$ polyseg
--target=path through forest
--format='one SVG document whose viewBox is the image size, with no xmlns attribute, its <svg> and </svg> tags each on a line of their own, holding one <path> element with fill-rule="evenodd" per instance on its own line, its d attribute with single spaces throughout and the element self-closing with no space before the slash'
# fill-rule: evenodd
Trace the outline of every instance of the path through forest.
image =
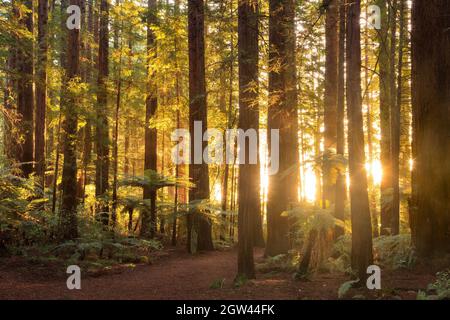
<svg viewBox="0 0 450 320">
<path fill-rule="evenodd" d="M 290 274 L 277 273 L 257 274 L 257 279 L 249 282 L 238 289 L 233 286 L 233 280 L 235 276 L 237 255 L 235 250 L 209 252 L 193 256 L 180 250 L 165 251 L 168 255 L 162 257 L 152 264 L 139 265 L 132 269 L 125 269 L 118 273 L 112 272 L 95 276 L 88 276 L 82 279 L 82 289 L 69 291 L 66 287 L 66 279 L 60 276 L 56 278 L 50 274 L 38 276 L 26 271 L 22 261 L 11 259 L 0 265 L 0 299 L 156 299 L 265 299 L 269 300 L 284 299 L 336 299 L 339 286 L 349 278 L 344 275 L 334 274 L 321 274 L 316 276 L 310 281 L 304 282 L 294 281 Z M 398 297 L 414 299 L 416 286 L 423 287 L 432 280 L 430 276 L 403 274 L 403 282 L 392 285 L 401 288 Z M 211 289 L 211 284 L 220 279 L 225 279 L 223 288 Z M 262 259 L 263 250 L 256 250 L 256 261 Z"/>
</svg>

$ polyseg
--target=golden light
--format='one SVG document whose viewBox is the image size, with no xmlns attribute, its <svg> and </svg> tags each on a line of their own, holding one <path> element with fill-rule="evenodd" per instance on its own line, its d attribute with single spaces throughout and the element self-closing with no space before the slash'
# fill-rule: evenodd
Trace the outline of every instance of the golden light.
<svg viewBox="0 0 450 320">
<path fill-rule="evenodd" d="M 222 200 L 222 188 L 220 184 L 218 183 L 217 182 L 214 186 L 213 195 L 214 200 L 221 202 Z"/>
<path fill-rule="evenodd" d="M 370 163 L 366 163 L 366 168 L 367 174 L 371 174 L 373 179 L 373 183 L 376 185 L 380 185 L 381 184 L 382 176 L 382 169 L 381 162 L 378 160 L 373 160 L 371 164 Z"/>
<path fill-rule="evenodd" d="M 305 199 L 312 202 L 316 199 L 316 179 L 315 174 L 312 168 L 308 166 L 305 170 L 303 178 L 303 195 Z"/>
</svg>

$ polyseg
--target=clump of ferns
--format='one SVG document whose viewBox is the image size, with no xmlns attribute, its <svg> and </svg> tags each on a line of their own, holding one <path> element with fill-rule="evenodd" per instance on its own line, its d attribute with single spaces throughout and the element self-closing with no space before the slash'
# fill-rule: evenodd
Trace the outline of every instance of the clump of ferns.
<svg viewBox="0 0 450 320">
<path fill-rule="evenodd" d="M 293 228 L 296 238 L 301 239 L 298 243 L 300 255 L 297 271 L 295 275 L 296 278 L 307 278 L 309 274 L 325 269 L 326 263 L 332 252 L 334 240 L 334 230 L 337 228 L 345 228 L 344 222 L 333 217 L 333 208 L 324 209 L 310 204 L 301 204 L 301 205 L 283 213 L 284 216 L 288 216 L 293 222 Z"/>
</svg>

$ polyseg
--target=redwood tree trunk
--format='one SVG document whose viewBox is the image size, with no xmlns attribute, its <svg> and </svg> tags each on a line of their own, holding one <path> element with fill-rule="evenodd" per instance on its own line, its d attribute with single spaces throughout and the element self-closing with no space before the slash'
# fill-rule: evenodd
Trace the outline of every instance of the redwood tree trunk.
<svg viewBox="0 0 450 320">
<path fill-rule="evenodd" d="M 268 234 L 266 250 L 266 255 L 271 256 L 286 253 L 290 249 L 289 233 L 289 222 L 287 217 L 281 214 L 298 202 L 298 187 L 299 181 L 298 172 L 298 122 L 296 98 L 295 63 L 295 30 L 294 26 L 295 8 L 293 0 L 270 0 L 269 5 L 269 85 L 268 134 L 269 150 L 273 150 L 270 129 L 279 129 L 279 169 L 277 173 L 269 177 L 269 182 L 267 206 L 267 230 Z"/>
<path fill-rule="evenodd" d="M 413 187 L 412 210 L 414 241 L 420 256 L 428 256 L 438 253 L 450 251 L 450 157 L 450 61 L 450 35 L 448 31 L 450 27 L 450 2 L 446 0 L 436 0 L 434 1 L 414 1 L 412 17 L 412 79 L 413 125 L 413 156 L 415 160 L 413 172 Z"/>
<path fill-rule="evenodd" d="M 402 77 L 403 63 L 403 50 L 405 34 L 405 0 L 399 0 L 400 21 L 398 53 L 397 78 L 396 100 L 391 109 L 391 153 L 392 175 L 392 193 L 393 191 L 392 204 L 391 231 L 393 235 L 399 234 L 400 228 L 400 187 L 399 183 L 400 157 L 400 137 L 402 93 L 403 93 L 402 87 L 403 75 Z"/>
<path fill-rule="evenodd" d="M 326 42 L 325 52 L 326 56 L 325 67 L 325 84 L 324 107 L 324 138 L 325 142 L 324 147 L 325 152 L 331 149 L 336 149 L 337 145 L 337 123 L 336 119 L 337 113 L 338 70 L 338 14 L 339 0 L 331 0 L 328 4 L 326 16 L 325 36 Z M 334 202 L 335 190 L 334 182 L 331 179 L 330 165 L 323 164 L 323 194 L 325 201 Z"/>
<path fill-rule="evenodd" d="M 378 32 L 379 50 L 379 80 L 380 96 L 379 100 L 380 104 L 380 131 L 381 135 L 380 146 L 380 159 L 383 172 L 382 177 L 380 190 L 381 194 L 380 201 L 380 221 L 381 223 L 380 234 L 383 235 L 389 234 L 391 211 L 388 193 L 391 186 L 390 129 L 390 88 L 389 81 L 390 77 L 389 54 L 389 39 L 388 37 L 389 23 L 387 15 L 387 5 L 386 0 L 378 0 L 377 3 L 381 10 L 381 28 Z"/>
<path fill-rule="evenodd" d="M 240 0 L 238 11 L 238 43 L 239 65 L 239 120 L 238 124 L 239 128 L 245 131 L 254 129 L 257 133 L 259 126 L 258 93 L 258 6 L 257 0 Z M 243 150 L 240 151 L 245 153 L 245 163 L 239 164 L 238 201 L 238 275 L 244 275 L 248 278 L 255 278 L 255 273 L 253 255 L 254 235 L 257 231 L 252 221 L 252 215 L 258 215 L 260 218 L 260 196 L 259 189 L 260 185 L 259 158 L 256 164 L 250 164 L 250 153 L 258 150 L 250 150 L 250 143 L 246 138 Z"/>
<path fill-rule="evenodd" d="M 345 62 L 345 43 L 346 13 L 345 0 L 340 0 L 339 9 L 339 47 L 338 70 L 338 94 L 336 118 L 337 123 L 336 128 L 336 153 L 342 156 L 345 154 L 345 135 L 344 128 L 345 106 L 345 70 L 344 66 Z M 338 172 L 336 180 L 335 211 L 335 217 L 341 221 L 345 221 L 345 202 L 346 194 L 345 171 L 343 172 Z M 340 227 L 335 227 L 335 236 L 336 238 L 344 234 L 344 229 Z"/>
<path fill-rule="evenodd" d="M 109 222 L 109 207 L 107 203 L 107 199 L 109 187 L 109 131 L 107 105 L 107 81 L 109 73 L 108 70 L 108 33 L 109 5 L 107 0 L 101 0 L 100 5 L 99 40 L 98 67 L 97 109 L 97 120 L 96 135 L 97 140 L 96 183 L 96 189 L 95 193 L 100 203 L 96 208 L 101 212 L 99 217 L 104 225 L 107 226 Z"/>
<path fill-rule="evenodd" d="M 46 111 L 47 89 L 46 83 L 47 79 L 46 67 L 47 65 L 47 51 L 48 47 L 47 32 L 48 10 L 48 0 L 38 0 L 38 56 L 36 70 L 37 70 L 36 85 L 35 136 L 35 172 L 40 186 L 44 188 L 45 170 L 45 119 Z"/>
<path fill-rule="evenodd" d="M 21 164 L 22 173 L 25 177 L 29 177 L 33 170 L 33 123 L 34 101 L 33 78 L 33 42 L 27 38 L 18 48 L 17 52 L 18 82 L 17 107 L 19 118 L 20 116 L 19 127 L 22 138 L 19 143 L 20 145 L 19 159 L 17 159 Z M 33 33 L 33 9 L 32 0 L 24 0 L 22 3 L 29 11 L 20 16 L 19 21 L 28 32 Z"/>
<path fill-rule="evenodd" d="M 189 177 L 196 186 L 189 190 L 189 201 L 200 200 L 204 199 L 209 201 L 209 174 L 208 165 L 201 160 L 196 164 L 195 157 L 200 158 L 208 144 L 203 140 L 201 144 L 202 150 L 195 153 L 194 138 L 194 122 L 199 120 L 202 124 L 202 134 L 207 130 L 207 107 L 206 94 L 205 71 L 204 17 L 204 4 L 203 0 L 188 0 L 188 32 L 189 54 L 189 127 L 191 138 L 191 160 L 189 168 Z M 188 238 L 187 244 L 189 252 L 192 252 L 192 237 L 197 236 L 196 242 L 198 250 L 213 250 L 212 233 L 211 221 L 205 216 L 193 209 L 188 216 L 187 230 Z"/>
<path fill-rule="evenodd" d="M 156 36 L 151 28 L 157 23 L 156 18 L 156 0 L 149 0 L 148 3 L 147 34 L 147 69 L 148 75 L 146 104 L 145 131 L 145 149 L 144 170 L 147 171 L 147 175 L 150 171 L 157 172 L 157 132 L 156 128 L 150 126 L 150 122 L 156 113 L 158 100 L 157 99 L 157 88 L 155 80 L 155 73 L 151 70 L 153 69 L 152 64 L 156 56 Z M 147 236 L 154 237 L 156 230 L 157 217 L 156 216 L 156 200 L 157 190 L 148 186 L 144 186 L 144 199 L 150 200 L 150 213 L 146 209 L 142 214 L 141 236 Z"/>
<path fill-rule="evenodd" d="M 64 159 L 62 177 L 62 195 L 61 212 L 60 237 L 65 240 L 73 239 L 78 237 L 76 212 L 77 206 L 76 184 L 77 172 L 76 150 L 77 122 L 77 99 L 76 94 L 66 89 L 63 108 L 65 119 L 63 128 L 64 132 Z M 67 65 L 67 69 L 66 74 L 68 83 L 75 82 L 80 75 L 79 60 L 80 50 L 79 29 L 68 30 Z M 80 5 L 80 0 L 70 0 L 70 5 Z"/>
<path fill-rule="evenodd" d="M 360 0 L 347 0 L 347 29 L 346 33 L 347 43 L 346 51 L 347 73 L 347 86 L 346 88 L 348 109 L 347 114 L 349 125 L 348 141 L 349 151 L 350 189 L 352 233 L 352 268 L 358 272 L 359 278 L 364 284 L 367 277 L 366 270 L 373 260 L 372 251 L 372 234 L 371 221 L 367 188 L 367 179 L 365 165 L 364 139 L 362 109 L 361 84 L 361 75 L 360 16 Z"/>
</svg>

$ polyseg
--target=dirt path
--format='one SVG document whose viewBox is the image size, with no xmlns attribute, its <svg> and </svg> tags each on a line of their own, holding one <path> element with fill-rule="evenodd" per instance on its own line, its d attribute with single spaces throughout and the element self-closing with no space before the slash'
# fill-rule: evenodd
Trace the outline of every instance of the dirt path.
<svg viewBox="0 0 450 320">
<path fill-rule="evenodd" d="M 168 256 L 160 259 L 152 265 L 140 265 L 116 274 L 106 274 L 96 277 L 90 276 L 82 279 L 81 290 L 68 290 L 66 286 L 66 278 L 57 277 L 58 279 L 49 274 L 44 277 L 35 277 L 26 273 L 25 269 L 15 268 L 13 261 L 0 266 L 0 299 L 153 299 L 191 299 L 195 300 L 206 299 L 264 299 L 268 300 L 285 299 L 336 299 L 339 286 L 348 279 L 344 275 L 326 274 L 315 276 L 313 281 L 303 282 L 293 281 L 290 274 L 258 274 L 256 279 L 239 288 L 233 288 L 233 281 L 236 270 L 236 250 L 204 253 L 194 256 L 189 255 L 182 251 L 170 251 Z M 402 274 L 403 278 L 407 283 L 407 287 L 423 287 L 431 278 Z M 217 289 L 210 289 L 211 284 L 218 279 L 224 279 L 224 287 Z M 415 298 L 415 291 L 401 293 L 403 298 Z M 394 288 L 406 284 L 393 281 L 390 286 Z M 257 262 L 262 256 L 262 249 L 255 252 Z"/>
<path fill-rule="evenodd" d="M 282 277 L 258 280 L 253 283 L 237 289 L 232 287 L 236 266 L 236 251 L 219 251 L 200 254 L 196 256 L 192 256 L 180 251 L 173 251 L 166 257 L 160 259 L 152 265 L 138 265 L 135 269 L 126 270 L 118 274 L 109 274 L 82 279 L 82 290 L 67 290 L 65 277 L 53 281 L 49 275 L 44 279 L 40 277 L 36 279 L 10 266 L 4 265 L 0 270 L 0 299 L 234 299 L 290 299 L 295 298 L 295 287 L 291 286 L 289 280 Z M 211 284 L 218 279 L 224 279 L 224 287 L 220 289 L 210 289 Z M 255 254 L 261 255 L 262 251 Z"/>
</svg>

